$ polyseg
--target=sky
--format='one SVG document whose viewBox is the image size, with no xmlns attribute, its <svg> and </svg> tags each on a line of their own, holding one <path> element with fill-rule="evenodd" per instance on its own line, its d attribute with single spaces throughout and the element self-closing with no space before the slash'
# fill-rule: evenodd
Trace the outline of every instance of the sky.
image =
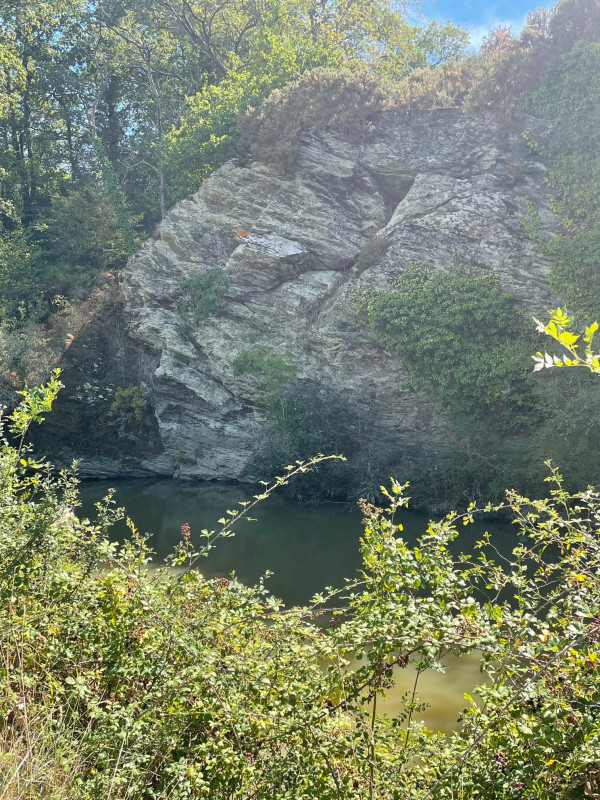
<svg viewBox="0 0 600 800">
<path fill-rule="evenodd" d="M 479 0 L 423 0 L 422 10 L 428 17 L 441 21 L 445 21 L 449 19 L 466 27 L 471 34 L 471 43 L 473 47 L 478 48 L 484 36 L 493 28 L 509 26 L 514 34 L 518 35 L 524 26 L 526 21 L 527 12 L 541 6 L 550 7 L 554 4 L 543 0 L 508 0 L 493 2 L 483 2 Z"/>
</svg>

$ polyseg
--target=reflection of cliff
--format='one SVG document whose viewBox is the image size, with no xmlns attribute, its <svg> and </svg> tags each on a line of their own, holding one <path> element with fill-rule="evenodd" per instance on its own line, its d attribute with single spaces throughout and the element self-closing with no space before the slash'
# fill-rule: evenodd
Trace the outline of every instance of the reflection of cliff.
<svg viewBox="0 0 600 800">
<path fill-rule="evenodd" d="M 250 375 L 233 375 L 232 360 L 252 343 L 290 357 L 300 379 L 308 379 L 343 397 L 351 414 L 358 444 L 397 464 L 435 459 L 443 447 L 441 427 L 426 399 L 408 389 L 401 364 L 377 346 L 364 322 L 357 317 L 351 295 L 354 287 L 387 288 L 406 265 L 421 261 L 440 271 L 456 262 L 500 271 L 503 284 L 533 312 L 542 312 L 552 301 L 547 286 L 548 266 L 523 229 L 529 201 L 541 219 L 543 236 L 552 235 L 552 221 L 544 185 L 545 168 L 525 144 L 521 131 L 528 128 L 539 142 L 545 135 L 547 124 L 527 117 L 508 128 L 501 116 L 488 111 L 469 116 L 452 109 L 382 117 L 370 142 L 359 147 L 329 136 L 304 135 L 294 174 L 283 177 L 264 165 L 244 166 L 232 161 L 214 173 L 196 194 L 173 208 L 161 225 L 161 239 L 149 241 L 130 261 L 122 277 L 128 340 L 149 356 L 150 373 L 142 379 L 153 405 L 157 434 L 155 445 L 140 447 L 136 465 L 151 472 L 189 477 L 226 479 L 240 477 L 264 435 L 265 417 L 259 382 Z M 228 288 L 217 312 L 200 321 L 186 320 L 182 283 L 215 268 L 222 271 Z"/>
</svg>

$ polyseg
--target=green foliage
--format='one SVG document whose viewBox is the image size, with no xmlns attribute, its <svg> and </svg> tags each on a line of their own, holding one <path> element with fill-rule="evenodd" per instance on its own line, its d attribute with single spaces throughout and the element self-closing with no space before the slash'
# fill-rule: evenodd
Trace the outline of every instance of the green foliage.
<svg viewBox="0 0 600 800">
<path fill-rule="evenodd" d="M 18 452 L 21 453 L 24 439 L 32 423 L 41 424 L 46 418 L 42 415 L 50 412 L 53 403 L 62 386 L 59 380 L 60 370 L 55 368 L 46 385 L 26 389 L 18 392 L 24 399 L 12 410 L 7 419 L 9 431 L 19 437 L 21 444 Z"/>
<path fill-rule="evenodd" d="M 258 378 L 261 388 L 265 393 L 262 401 L 269 407 L 276 402 L 279 392 L 297 375 L 297 369 L 292 363 L 287 354 L 278 355 L 271 349 L 263 345 L 256 345 L 251 348 L 241 351 L 232 361 L 233 375 L 238 376 L 245 374 L 250 374 Z"/>
<path fill-rule="evenodd" d="M 421 264 L 403 269 L 390 292 L 357 290 L 354 297 L 358 310 L 368 323 L 380 345 L 400 360 L 409 374 L 409 386 L 424 393 L 432 400 L 446 425 L 444 448 L 425 465 L 421 459 L 414 464 L 390 464 L 385 472 L 399 472 L 410 480 L 415 501 L 420 507 L 442 509 L 462 507 L 471 500 L 501 497 L 507 484 L 526 490 L 535 489 L 537 472 L 531 467 L 539 462 L 539 455 L 528 461 L 527 435 L 539 421 L 539 401 L 527 366 L 534 340 L 522 311 L 512 295 L 502 290 L 498 275 L 471 268 L 454 266 L 447 272 L 434 271 Z"/>
<path fill-rule="evenodd" d="M 218 311 L 222 304 L 225 295 L 229 287 L 228 281 L 221 269 L 211 269 L 204 273 L 185 280 L 180 287 L 186 298 L 183 305 L 183 309 L 190 314 L 194 324 L 198 325 L 210 316 Z"/>
<path fill-rule="evenodd" d="M 583 317 L 600 316 L 600 225 L 596 231 L 579 231 L 568 234 L 559 234 L 545 245 L 544 250 L 551 260 L 551 287 L 559 293 L 569 307 L 577 309 Z"/>
<path fill-rule="evenodd" d="M 246 506 L 226 512 L 216 532 L 181 527 L 181 542 L 166 567 L 147 568 L 152 551 L 130 522 L 131 538 L 120 545 L 109 540 L 109 525 L 122 515 L 105 499 L 94 524 L 77 516 L 77 483 L 67 472 L 54 476 L 49 466 L 4 441 L 0 442 L 0 617 L 0 778 L 4 796 L 128 800 L 238 797 L 409 800 L 461 796 L 462 800 L 509 800 L 517 793 L 527 800 L 591 796 L 600 790 L 598 706 L 600 702 L 600 543 L 597 535 L 600 495 L 590 490 L 570 497 L 555 474 L 551 498 L 531 501 L 510 492 L 504 504 L 484 511 L 513 515 L 516 546 L 500 560 L 487 533 L 470 554 L 452 555 L 460 546 L 459 530 L 474 519 L 476 509 L 429 524 L 414 545 L 406 541 L 394 513 L 407 502 L 399 483 L 380 490 L 391 508 L 386 512 L 363 502 L 362 572 L 340 589 L 326 589 L 306 607 L 285 609 L 261 583 L 251 588 L 229 579 L 205 579 L 196 568 L 222 537 L 233 535 L 236 520 L 292 477 L 317 465 L 311 462 L 289 469 Z M 419 679 L 427 670 L 443 670 L 446 655 L 479 655 L 483 682 L 467 699 L 456 732 L 447 738 L 427 729 L 416 718 L 423 705 Z M 20 436 L 49 406 L 55 385 L 24 393 L 24 402 L 8 426 Z M 378 715 L 378 702 L 403 669 L 414 674 L 414 688 L 394 717 Z"/>
<path fill-rule="evenodd" d="M 120 387 L 115 390 L 114 399 L 109 410 L 110 415 L 126 422 L 141 422 L 142 420 L 147 401 L 146 393 L 142 387 L 137 385 L 131 385 L 125 388 Z"/>
<path fill-rule="evenodd" d="M 392 292 L 364 291 L 356 293 L 357 308 L 366 318 L 380 344 L 403 361 L 412 378 L 413 387 L 426 392 L 442 412 L 457 421 L 462 420 L 467 426 L 482 425 L 498 430 L 518 427 L 532 403 L 527 382 L 527 354 L 526 327 L 522 313 L 513 297 L 501 289 L 497 275 L 472 268 L 456 267 L 447 272 L 430 271 L 424 265 L 404 268 Z"/>
<path fill-rule="evenodd" d="M 218 86 L 209 85 L 195 95 L 188 102 L 180 124 L 172 129 L 165 138 L 164 155 L 164 165 L 169 178 L 169 199 L 177 202 L 196 190 L 210 173 L 228 160 L 239 155 L 239 144 L 236 132 L 236 122 L 238 113 L 245 111 L 255 94 L 250 87 L 253 82 L 248 73 L 222 82 Z"/>
<path fill-rule="evenodd" d="M 538 246 L 543 244 L 541 238 L 542 222 L 538 212 L 530 199 L 526 197 L 527 216 L 521 219 L 523 227 L 529 238 L 538 244 Z"/>
<path fill-rule="evenodd" d="M 109 198 L 129 255 L 136 251 L 136 243 L 127 203 L 115 169 L 100 139 L 94 135 L 92 139 L 92 147 L 99 166 L 103 186 Z"/>
<path fill-rule="evenodd" d="M 496 431 L 491 424 L 489 431 L 467 417 L 451 426 L 447 426 L 443 446 L 428 458 L 415 458 L 416 462 L 405 466 L 401 460 L 398 467 L 392 462 L 384 473 L 400 474 L 410 483 L 412 506 L 427 513 L 443 514 L 450 508 L 464 509 L 471 502 L 483 503 L 487 500 L 498 502 L 505 494 L 507 486 L 514 486 L 523 492 L 543 494 L 543 480 L 545 473 L 540 459 L 546 454 L 543 450 L 533 451 L 530 446 L 531 432 L 516 434 Z M 536 415 L 536 425 L 540 422 Z M 536 406 L 536 414 L 540 413 Z"/>
<path fill-rule="evenodd" d="M 37 248 L 20 224 L 11 229 L 4 228 L 0 221 L 0 320 L 17 320 L 21 319 L 28 306 L 36 306 L 40 294 L 39 287 L 39 253 Z"/>
<path fill-rule="evenodd" d="M 236 115 L 259 103 L 270 92 L 314 67 L 344 63 L 365 64 L 395 77 L 428 62 L 440 63 L 464 54 L 467 32 L 449 22 L 417 27 L 409 25 L 403 10 L 386 0 L 376 0 L 360 10 L 343 0 L 327 3 L 275 0 L 271 3 L 221 3 L 214 0 L 187 0 L 184 9 L 179 0 L 134 0 L 85 2 L 76 0 L 5 3 L 0 10 L 0 169 L 4 176 L 0 190 L 0 208 L 14 207 L 26 228 L 43 218 L 52 198 L 61 193 L 65 180 L 75 183 L 100 172 L 105 190 L 112 201 L 128 250 L 135 244 L 129 217 L 142 218 L 147 232 L 164 216 L 168 205 L 195 190 L 208 173 L 237 152 Z"/>
<path fill-rule="evenodd" d="M 119 261 L 121 250 L 131 252 L 137 243 L 132 219 L 150 233 L 170 204 L 188 195 L 215 168 L 234 155 L 245 155 L 248 144 L 254 156 L 286 168 L 293 164 L 295 145 L 302 130 L 332 131 L 358 142 L 369 136 L 379 110 L 389 108 L 402 112 L 416 108 L 516 106 L 524 91 L 532 92 L 551 68 L 561 78 L 572 67 L 584 76 L 564 93 L 579 115 L 587 102 L 581 92 L 593 91 L 599 23 L 596 5 L 579 0 L 564 0 L 551 12 L 540 10 L 531 15 L 519 40 L 504 29 L 489 36 L 479 54 L 465 59 L 466 32 L 451 23 L 409 24 L 404 8 L 379 0 L 362 7 L 340 0 L 329 2 L 218 3 L 214 0 L 188 0 L 184 14 L 179 0 L 99 2 L 37 0 L 4 4 L 0 15 L 0 140 L 0 214 L 21 225 L 26 238 L 51 249 L 41 266 L 49 270 L 48 283 L 68 295 L 77 291 L 93 268 L 83 259 Z M 102 255 L 88 230 L 89 248 L 78 234 L 72 264 L 57 231 L 76 201 L 78 188 L 100 182 L 115 212 L 105 213 L 107 203 L 100 196 L 90 215 L 105 220 L 109 255 Z M 568 201 L 583 209 L 593 196 L 586 159 L 566 149 L 564 164 L 556 163 L 557 186 L 572 173 Z M 579 253 L 556 268 L 556 283 L 563 284 Z M 552 109 L 564 106 L 560 97 L 556 101 L 539 91 L 535 101 Z M 581 245 L 591 248 L 585 273 L 591 281 L 596 248 L 591 239 Z M 593 144 L 596 127 L 577 124 L 574 129 Z M 559 54 L 567 54 L 563 67 L 554 65 Z M 578 49 L 569 54 L 579 37 L 587 41 Z M 235 121 L 241 113 L 240 133 Z M 113 229 L 115 214 L 120 231 Z"/>
<path fill-rule="evenodd" d="M 65 348 L 80 330 L 89 317 L 63 297 L 55 296 L 50 304 L 51 314 L 46 320 L 46 324 L 41 324 L 35 308 L 19 306 L 19 320 L 9 319 L 0 324 L 0 375 L 4 386 L 20 387 L 37 383 L 47 378 L 51 366 L 57 363 Z M 47 306 L 40 305 L 39 308 L 46 310 Z"/>
<path fill-rule="evenodd" d="M 543 471 L 539 462 L 540 454 L 559 465 L 566 485 L 571 491 L 576 491 L 579 487 L 597 484 L 600 471 L 600 419 L 597 412 L 598 394 L 597 377 L 582 370 L 555 370 L 540 377 L 540 395 L 539 414 L 541 423 L 531 435 L 528 445 L 527 463 L 531 464 L 530 475 L 537 473 L 541 478 Z"/>
<path fill-rule="evenodd" d="M 532 108 L 543 117 L 552 120 L 556 126 L 551 142 L 548 147 L 541 148 L 544 154 L 551 159 L 551 182 L 557 192 L 557 211 L 575 222 L 579 219 L 592 220 L 600 213 L 600 199 L 597 188 L 599 164 L 600 133 L 598 124 L 600 120 L 600 89 L 595 79 L 600 71 L 600 42 L 577 42 L 571 51 L 559 57 L 546 77 L 527 99 Z"/>
<path fill-rule="evenodd" d="M 559 58 L 540 85 L 525 98 L 526 107 L 554 122 L 553 134 L 548 143 L 536 146 L 549 167 L 549 182 L 554 193 L 555 211 L 567 230 L 543 247 L 552 261 L 551 284 L 569 306 L 578 310 L 585 316 L 597 316 L 600 311 L 600 222 L 600 89 L 597 77 L 600 71 L 600 43 L 592 41 L 577 42 L 572 50 Z"/>
<path fill-rule="evenodd" d="M 265 58 L 251 71 L 246 69 L 233 72 L 216 85 L 208 84 L 187 101 L 185 111 L 179 124 L 165 136 L 164 165 L 169 177 L 169 196 L 172 201 L 178 200 L 193 192 L 212 171 L 230 159 L 243 153 L 237 128 L 237 123 L 239 115 L 260 104 L 274 89 L 284 85 L 296 76 L 301 67 L 297 60 L 299 54 L 294 51 L 279 52 L 276 61 Z"/>
<path fill-rule="evenodd" d="M 41 258 L 43 285 L 54 293 L 72 291 L 74 287 L 88 288 L 103 273 L 117 272 L 124 267 L 130 251 L 113 207 L 107 195 L 99 188 L 89 184 L 69 188 L 65 193 L 54 198 L 50 209 L 43 222 L 37 225 L 37 239 L 43 254 Z"/>
<path fill-rule="evenodd" d="M 479 53 L 466 58 L 459 44 L 460 32 L 430 26 L 419 33 L 414 29 L 397 27 L 397 42 L 370 59 L 350 59 L 322 65 L 331 68 L 307 73 L 266 100 L 255 114 L 241 118 L 240 130 L 254 157 L 285 169 L 293 165 L 295 145 L 302 130 L 331 131 L 353 141 L 364 141 L 373 129 L 378 111 L 390 109 L 405 113 L 413 110 L 454 107 L 522 109 L 524 104 L 533 111 L 523 95 L 537 91 L 542 80 L 552 87 L 553 77 L 546 76 L 562 54 L 569 54 L 579 36 L 589 42 L 599 42 L 600 17 L 596 5 L 574 0 L 563 0 L 550 12 L 542 8 L 528 15 L 527 23 L 518 39 L 506 27 L 493 31 L 485 38 Z M 586 64 L 586 77 L 578 78 L 583 92 L 586 82 L 595 82 L 596 64 Z M 584 115 L 588 99 L 580 103 L 573 97 L 576 114 Z M 436 40 L 439 47 L 439 57 L 435 56 Z"/>
</svg>

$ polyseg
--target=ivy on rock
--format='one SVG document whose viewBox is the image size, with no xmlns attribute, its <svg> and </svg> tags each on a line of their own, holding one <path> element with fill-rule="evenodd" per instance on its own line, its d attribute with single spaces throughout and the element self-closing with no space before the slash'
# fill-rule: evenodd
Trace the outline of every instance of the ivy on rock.
<svg viewBox="0 0 600 800">
<path fill-rule="evenodd" d="M 403 362 L 410 374 L 413 388 L 424 391 L 444 414 L 455 420 L 467 418 L 473 423 L 489 425 L 498 430 L 519 427 L 532 404 L 528 373 L 528 348 L 527 322 L 516 300 L 500 286 L 499 276 L 473 267 L 453 266 L 447 272 L 435 271 L 422 264 L 404 267 L 391 292 L 360 290 L 355 293 L 355 300 L 360 313 L 365 317 L 379 343 Z"/>
</svg>

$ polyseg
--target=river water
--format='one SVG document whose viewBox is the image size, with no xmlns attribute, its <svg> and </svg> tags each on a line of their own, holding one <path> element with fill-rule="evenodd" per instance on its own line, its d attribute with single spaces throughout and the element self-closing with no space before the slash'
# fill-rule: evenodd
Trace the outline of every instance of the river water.
<svg viewBox="0 0 600 800">
<path fill-rule="evenodd" d="M 198 566 L 208 577 L 226 577 L 234 573 L 238 579 L 247 584 L 255 583 L 268 571 L 273 573 L 266 584 L 271 593 L 289 605 L 302 605 L 326 586 L 342 586 L 344 578 L 352 578 L 361 564 L 359 542 L 362 530 L 360 513 L 356 507 L 330 503 L 313 506 L 301 505 L 275 495 L 257 505 L 253 512 L 254 521 L 240 520 L 236 525 L 236 537 L 219 540 L 214 550 Z M 111 486 L 115 488 L 116 504 L 124 507 L 140 532 L 151 533 L 150 545 L 155 552 L 155 561 L 163 559 L 180 539 L 182 524 L 189 523 L 194 541 L 202 529 L 219 529 L 218 519 L 224 516 L 227 509 L 240 509 L 239 502 L 252 499 L 253 490 L 247 487 L 210 484 L 183 484 L 164 479 L 154 480 L 97 481 L 81 484 L 82 514 L 93 515 L 93 504 L 104 496 Z M 465 705 L 464 692 L 470 692 L 480 680 L 478 657 L 471 656 L 461 659 L 449 659 L 445 674 L 426 672 L 419 680 L 421 698 L 431 705 L 421 716 L 433 729 L 448 731 L 455 727 L 458 714 Z M 467 553 L 486 529 L 492 533 L 496 546 L 508 553 L 516 543 L 514 528 L 504 523 L 472 524 L 460 532 L 459 549 Z M 401 709 L 401 696 L 413 686 L 414 672 L 409 668 L 396 671 L 396 685 L 388 693 L 383 712 L 392 714 Z M 404 525 L 404 538 L 410 543 L 425 531 L 428 515 L 403 510 L 395 518 Z M 127 529 L 124 525 L 115 529 L 114 537 L 127 536 Z"/>
</svg>

